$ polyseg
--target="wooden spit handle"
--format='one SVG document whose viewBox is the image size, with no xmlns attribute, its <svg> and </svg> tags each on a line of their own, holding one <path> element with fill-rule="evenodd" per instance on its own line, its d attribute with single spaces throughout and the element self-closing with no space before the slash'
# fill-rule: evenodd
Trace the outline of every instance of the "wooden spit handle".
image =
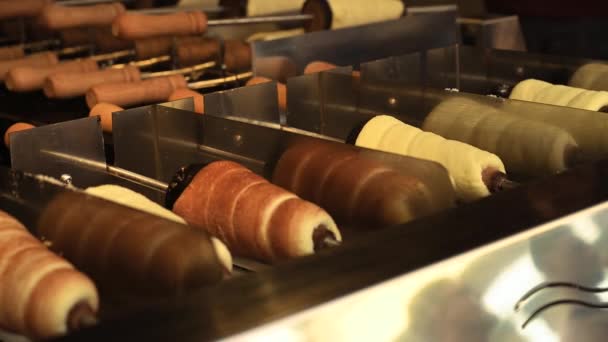
<svg viewBox="0 0 608 342">
<path fill-rule="evenodd" d="M 118 16 L 112 24 L 112 31 L 114 35 L 122 39 L 135 40 L 161 36 L 172 36 L 201 34 L 205 32 L 207 28 L 207 16 L 202 12 L 196 10 L 191 12 L 180 12 L 163 15 L 149 15 L 130 13 L 124 13 Z"/>
<path fill-rule="evenodd" d="M 64 47 L 76 46 L 91 43 L 91 36 L 89 30 L 80 28 L 68 28 L 70 29 L 61 30 L 59 33 L 59 37 L 61 41 L 61 45 Z"/>
<path fill-rule="evenodd" d="M 98 103 L 103 102 L 111 103 L 122 107 L 126 107 L 140 104 L 161 102 L 165 101 L 176 88 L 187 88 L 186 79 L 181 75 L 174 75 L 170 76 L 153 78 L 137 82 L 127 83 L 109 83 L 97 85 L 88 90 L 86 94 L 86 99 L 87 105 L 91 108 Z"/>
<path fill-rule="evenodd" d="M 71 28 L 77 27 L 104 26 L 110 25 L 115 18 L 120 14 L 126 11 L 125 6 L 119 2 L 107 4 L 100 4 L 88 6 L 79 6 L 69 7 L 56 4 L 45 7 L 39 18 L 41 24 L 45 27 L 53 30 Z"/>
<path fill-rule="evenodd" d="M 94 34 L 93 41 L 94 39 L 94 44 L 98 52 L 111 52 L 125 50 L 132 50 L 135 45 L 133 41 L 125 40 L 114 37 L 109 29 L 98 29 Z"/>
<path fill-rule="evenodd" d="M 167 101 L 175 101 L 181 99 L 188 98 L 192 97 L 194 101 L 194 111 L 200 114 L 204 114 L 204 96 L 197 92 L 188 88 L 179 88 L 172 92 Z"/>
<path fill-rule="evenodd" d="M 180 66 L 191 66 L 217 59 L 220 52 L 220 42 L 214 39 L 207 39 L 203 43 L 183 44 L 178 47 L 177 52 L 177 56 Z M 223 61 L 229 71 L 239 71 L 251 69 L 251 62 L 252 58 L 250 45 L 245 42 L 237 40 L 228 40 L 225 42 L 224 61 Z"/>
<path fill-rule="evenodd" d="M 334 64 L 323 61 L 314 61 L 312 62 L 311 62 L 306 66 L 304 70 L 304 74 L 309 74 L 316 73 L 333 69 L 338 67 Z M 356 70 L 352 70 L 352 76 L 356 77 L 360 77 L 360 72 Z"/>
<path fill-rule="evenodd" d="M 49 98 L 69 98 L 83 95 L 93 86 L 104 83 L 119 82 L 133 82 L 141 80 L 140 72 L 138 68 L 133 66 L 126 66 L 125 68 L 119 69 L 107 69 L 98 71 L 90 72 L 86 74 L 78 73 L 59 73 L 49 76 L 46 80 L 43 88 L 45 95 Z"/>
<path fill-rule="evenodd" d="M 183 44 L 179 45 L 176 51 L 177 59 L 180 66 L 185 67 L 191 66 L 210 61 L 211 60 L 217 60 L 220 52 L 220 43 L 217 39 L 207 38 L 203 41 L 198 43 Z"/>
<path fill-rule="evenodd" d="M 167 55 L 172 53 L 174 41 L 177 46 L 180 46 L 186 44 L 202 43 L 206 38 L 199 36 L 186 36 L 182 37 L 176 37 L 175 39 L 171 37 L 160 37 L 144 39 L 135 41 L 135 50 L 137 59 L 147 59 L 163 55 Z"/>
<path fill-rule="evenodd" d="M 122 111 L 125 109 L 110 103 L 101 102 L 92 107 L 89 113 L 89 116 L 99 116 L 100 118 L 102 129 L 104 132 L 111 133 L 112 131 L 112 113 Z"/>
<path fill-rule="evenodd" d="M 15 67 L 21 66 L 40 67 L 55 65 L 59 62 L 58 58 L 56 54 L 51 52 L 43 52 L 39 53 L 33 54 L 23 58 L 8 60 L 0 62 L 0 81 L 4 81 L 6 77 L 9 70 Z"/>
<path fill-rule="evenodd" d="M 91 35 L 90 29 L 74 28 L 62 30 L 59 34 L 61 41 L 63 47 L 67 47 L 79 45 L 89 44 L 93 43 L 95 45 L 97 52 L 109 52 L 132 49 L 134 44 L 130 41 L 121 40 L 113 36 L 108 28 L 95 28 Z"/>
<path fill-rule="evenodd" d="M 250 45 L 246 42 L 241 41 L 237 40 L 230 40 L 225 42 L 225 51 L 224 62 L 228 70 L 234 71 L 251 70 L 252 54 Z"/>
<path fill-rule="evenodd" d="M 315 73 L 336 68 L 336 65 L 329 63 L 321 61 L 314 61 L 305 66 L 304 74 L 308 74 Z M 277 93 L 279 109 L 285 111 L 287 104 L 287 92 L 286 85 L 277 81 Z M 262 83 L 271 82 L 272 80 L 268 78 L 262 77 L 254 77 L 245 84 L 248 86 Z M 353 76 L 359 77 L 359 71 L 353 71 Z"/>
<path fill-rule="evenodd" d="M 63 62 L 56 65 L 45 67 L 16 67 L 11 69 L 6 76 L 5 85 L 10 91 L 23 92 L 38 90 L 42 89 L 45 81 L 48 76 L 58 73 L 83 73 L 99 70 L 96 61 L 89 59 L 82 59 L 84 60 L 79 60 Z"/>
<path fill-rule="evenodd" d="M 43 9 L 47 5 L 52 3 L 52 0 L 11 0 L 9 5 L 9 1 L 3 1 L 4 4 L 0 6 L 0 20 L 9 19 L 19 17 L 33 17 L 38 15 Z"/>
<path fill-rule="evenodd" d="M 9 47 L 4 47 L 0 48 L 0 61 L 21 58 L 25 56 L 25 52 L 22 46 L 7 46 Z"/>
</svg>

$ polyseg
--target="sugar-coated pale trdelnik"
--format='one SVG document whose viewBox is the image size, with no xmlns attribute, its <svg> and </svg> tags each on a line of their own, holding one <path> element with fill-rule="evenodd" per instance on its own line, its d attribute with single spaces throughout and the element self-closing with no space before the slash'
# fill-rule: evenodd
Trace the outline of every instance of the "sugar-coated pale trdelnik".
<svg viewBox="0 0 608 342">
<path fill-rule="evenodd" d="M 248 0 L 246 7 L 246 16 L 259 16 L 266 15 L 279 14 L 293 12 L 299 12 L 304 4 L 305 0 L 284 0 L 272 2 L 265 0 Z"/>
<path fill-rule="evenodd" d="M 590 90 L 608 90 L 608 63 L 588 63 L 578 68 L 569 81 L 568 85 L 574 87 L 582 88 Z"/>
<path fill-rule="evenodd" d="M 341 0 L 327 0 L 332 16 L 331 29 L 341 28 L 367 24 L 377 22 L 396 19 L 403 15 L 405 8 L 404 2 L 400 0 L 382 0 L 378 1 L 356 0 L 351 0 L 347 1 Z"/>
<path fill-rule="evenodd" d="M 576 157 L 578 150 L 578 145 L 572 135 L 560 127 L 500 112 L 495 108 L 466 98 L 454 97 L 439 103 L 425 119 L 422 128 L 427 131 L 440 135 L 447 139 L 457 140 L 474 146 L 499 156 L 509 171 L 523 175 L 547 175 L 565 170 Z"/>
<path fill-rule="evenodd" d="M 461 142 L 447 139 L 433 133 L 425 132 L 415 127 L 406 124 L 393 117 L 385 115 L 373 117 L 363 128 L 356 139 L 356 145 L 369 148 L 438 162 L 446 168 L 452 177 L 457 196 L 464 201 L 470 201 L 490 195 L 490 187 L 487 180 L 494 178 L 493 174 L 505 174 L 505 168 L 500 158 L 493 154 Z"/>
<path fill-rule="evenodd" d="M 510 95 L 509 99 L 521 100 L 582 109 L 594 111 L 598 111 L 607 106 L 608 106 L 608 92 L 604 91 L 597 91 L 561 85 L 554 85 L 550 83 L 534 79 L 529 79 L 520 82 L 514 87 Z"/>
<path fill-rule="evenodd" d="M 111 201 L 156 215 L 179 223 L 185 223 L 185 220 L 167 209 L 154 202 L 142 195 L 129 189 L 117 185 L 109 184 L 86 188 L 85 191 L 87 193 Z"/>
<path fill-rule="evenodd" d="M 0 328 L 22 334 L 35 339 L 60 336 L 85 325 L 94 324 L 99 302 L 96 286 L 88 277 L 74 269 L 70 263 L 47 249 L 45 245 L 29 233 L 21 223 L 3 211 L 0 212 Z"/>
<path fill-rule="evenodd" d="M 289 258 L 311 254 L 323 246 L 323 238 L 328 237 L 340 242 L 341 235 L 334 221 L 325 211 L 314 204 L 299 198 L 294 194 L 271 183 L 239 164 L 228 161 L 216 161 L 199 170 L 173 205 L 173 211 L 184 218 L 190 225 L 207 231 L 211 234 L 220 238 L 234 254 L 250 257 L 265 261 Z"/>
</svg>

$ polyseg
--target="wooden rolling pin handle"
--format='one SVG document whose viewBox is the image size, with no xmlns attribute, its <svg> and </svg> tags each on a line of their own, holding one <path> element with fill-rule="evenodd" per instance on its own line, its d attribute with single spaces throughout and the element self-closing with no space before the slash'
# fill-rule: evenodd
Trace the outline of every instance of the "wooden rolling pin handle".
<svg viewBox="0 0 608 342">
<path fill-rule="evenodd" d="M 213 60 L 219 60 L 220 48 L 220 42 L 215 39 L 207 39 L 203 40 L 205 41 L 186 44 L 182 44 L 176 48 L 176 54 L 177 60 L 180 66 L 185 67 L 191 66 Z"/>
<path fill-rule="evenodd" d="M 93 326 L 97 324 L 97 316 L 95 312 L 87 302 L 81 301 L 74 306 L 68 313 L 67 323 L 68 331 L 73 332 L 80 330 L 84 328 Z"/>
<path fill-rule="evenodd" d="M 497 170 L 493 168 L 487 168 L 482 171 L 482 179 L 491 193 L 495 193 L 511 189 L 516 188 L 519 184 L 508 179 L 506 174 Z"/>
<path fill-rule="evenodd" d="M 160 37 L 144 39 L 135 41 L 135 45 L 136 57 L 139 59 L 146 59 L 171 54 L 173 51 L 174 44 L 178 46 L 194 44 L 202 44 L 207 38 L 199 36 L 186 36 L 182 37 Z"/>
<path fill-rule="evenodd" d="M 58 33 L 61 40 L 62 46 L 67 47 L 87 44 L 91 42 L 91 35 L 89 29 L 75 28 L 68 29 L 62 30 Z"/>
<path fill-rule="evenodd" d="M 117 16 L 126 11 L 125 6 L 119 2 L 107 4 L 100 4 L 88 6 L 76 6 L 70 7 L 58 5 L 51 5 L 44 8 L 39 19 L 40 24 L 49 29 L 55 30 L 87 26 L 105 26 L 110 25 Z"/>
<path fill-rule="evenodd" d="M 159 37 L 157 38 L 151 38 L 139 40 L 135 41 L 135 46 L 136 58 L 140 60 L 145 59 L 151 58 L 163 55 L 166 55 L 170 53 L 173 45 L 172 39 L 169 37 Z"/>
<path fill-rule="evenodd" d="M 41 67 L 56 65 L 59 61 L 59 60 L 56 54 L 52 52 L 43 52 L 30 55 L 23 58 L 17 59 L 8 60 L 0 62 L 0 80 L 4 81 L 6 77 L 9 70 L 16 67 L 20 66 Z"/>
<path fill-rule="evenodd" d="M 94 42 L 96 49 L 100 52 L 111 52 L 125 50 L 129 50 L 133 49 L 135 45 L 133 41 L 125 40 L 114 37 L 109 30 L 97 30 L 94 35 Z"/>
<path fill-rule="evenodd" d="M 194 101 L 194 110 L 196 113 L 203 114 L 204 112 L 204 96 L 197 92 L 188 88 L 179 88 L 172 92 L 167 101 L 174 101 L 178 100 L 192 97 Z"/>
<path fill-rule="evenodd" d="M 22 46 L 8 46 L 10 47 L 6 47 L 0 48 L 0 61 L 5 60 L 16 59 L 21 58 L 25 56 L 25 52 Z"/>
<path fill-rule="evenodd" d="M 304 70 L 304 74 L 310 74 L 317 73 L 330 70 L 337 68 L 338 67 L 334 64 L 323 61 L 315 61 L 311 62 L 306 66 Z M 360 77 L 360 72 L 356 70 L 352 70 L 352 76 L 356 77 Z"/>
<path fill-rule="evenodd" d="M 126 66 L 125 68 L 119 69 L 108 69 L 87 73 L 86 75 L 78 73 L 64 73 L 51 75 L 45 81 L 43 89 L 46 96 L 50 98 L 67 98 L 79 96 L 84 94 L 93 86 L 104 83 L 121 82 L 133 82 L 141 80 L 140 72 L 138 68 L 133 66 Z"/>
<path fill-rule="evenodd" d="M 161 36 L 173 36 L 201 34 L 205 32 L 207 28 L 207 17 L 203 12 L 197 11 L 190 12 L 180 12 L 163 15 L 150 15 L 127 13 L 122 14 L 117 17 L 112 24 L 112 31 L 114 35 L 120 38 L 130 40 L 135 40 Z"/>
<path fill-rule="evenodd" d="M 100 118 L 102 129 L 104 132 L 111 133 L 112 131 L 112 124 L 113 120 L 112 113 L 121 111 L 125 110 L 121 107 L 117 106 L 113 104 L 101 102 L 92 107 L 89 113 L 89 116 L 99 116 Z"/>
<path fill-rule="evenodd" d="M 287 92 L 286 85 L 277 81 L 277 89 L 278 105 L 280 110 L 286 111 L 287 107 Z M 252 77 L 246 84 L 246 86 L 256 85 L 262 83 L 270 82 L 273 80 L 263 77 Z"/>
<path fill-rule="evenodd" d="M 159 102 L 165 101 L 175 89 L 187 87 L 186 79 L 181 75 L 174 75 L 170 76 L 153 78 L 137 82 L 127 83 L 110 83 L 102 84 L 92 87 L 86 94 L 86 99 L 89 109 L 101 102 L 112 103 L 119 106 L 124 107 L 141 104 Z"/>
<path fill-rule="evenodd" d="M 70 61 L 47 67 L 15 67 L 8 72 L 5 82 L 6 87 L 11 91 L 20 92 L 27 92 L 42 89 L 45 81 L 47 77 L 53 74 L 62 72 L 73 73 L 84 73 L 98 70 L 98 64 L 93 60 L 86 59 L 82 60 Z"/>
<path fill-rule="evenodd" d="M 52 0 L 14 0 L 12 1 L 6 1 L 2 1 L 3 5 L 0 5 L 0 20 L 15 18 L 20 17 L 33 17 L 39 15 L 45 6 L 52 3 Z"/>
<path fill-rule="evenodd" d="M 249 70 L 251 69 L 252 55 L 251 49 L 249 44 L 245 42 L 234 40 L 230 40 L 225 42 L 225 48 L 224 63 L 227 69 L 231 71 L 238 71 Z"/>
</svg>

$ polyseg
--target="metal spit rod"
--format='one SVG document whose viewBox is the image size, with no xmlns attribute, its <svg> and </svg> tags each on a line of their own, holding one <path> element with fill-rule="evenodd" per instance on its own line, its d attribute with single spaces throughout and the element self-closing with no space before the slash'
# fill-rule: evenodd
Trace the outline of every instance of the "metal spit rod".
<svg viewBox="0 0 608 342">
<path fill-rule="evenodd" d="M 311 14 L 295 14 L 293 15 L 286 15 L 266 16 L 237 18 L 221 19 L 212 19 L 207 21 L 208 26 L 216 26 L 239 25 L 255 24 L 264 23 L 274 23 L 293 22 L 308 21 L 314 18 Z"/>
</svg>

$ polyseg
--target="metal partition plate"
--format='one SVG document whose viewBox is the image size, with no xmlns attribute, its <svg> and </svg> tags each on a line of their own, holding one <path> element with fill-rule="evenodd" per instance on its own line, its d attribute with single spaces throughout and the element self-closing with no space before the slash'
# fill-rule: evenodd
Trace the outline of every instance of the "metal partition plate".
<svg viewBox="0 0 608 342">
<path fill-rule="evenodd" d="M 448 12 L 414 16 L 407 16 L 397 20 L 328 31 L 316 32 L 294 37 L 270 41 L 253 43 L 253 68 L 256 75 L 269 77 L 278 80 L 282 80 L 302 73 L 307 64 L 316 60 L 322 60 L 338 65 L 354 65 L 363 62 L 425 49 L 449 46 L 459 42 L 459 33 L 456 23 L 456 12 Z"/>
<path fill-rule="evenodd" d="M 574 73 L 581 66 L 588 63 L 605 63 L 605 62 L 579 58 L 538 54 L 518 51 L 491 49 L 480 50 L 471 47 L 463 46 L 460 50 L 461 72 L 461 90 L 483 94 L 495 89 L 497 85 L 513 86 L 522 80 L 531 78 L 543 80 L 555 84 L 567 84 Z"/>
<path fill-rule="evenodd" d="M 400 56 L 395 56 L 361 64 L 362 80 L 367 81 L 389 81 L 408 86 L 429 87 L 438 89 L 457 88 L 461 91 L 479 94 L 498 94 L 498 90 L 502 87 L 512 87 L 520 81 L 525 79 L 534 78 L 557 84 L 567 84 L 574 72 L 581 66 L 588 63 L 599 62 L 587 59 L 536 54 L 519 51 L 492 49 L 481 49 L 468 46 L 459 46 L 434 49 L 412 53 Z"/>
<path fill-rule="evenodd" d="M 366 120 L 368 112 L 364 117 L 356 117 L 361 110 L 359 94 L 359 80 L 351 76 L 352 69 L 338 68 L 342 70 L 324 72 L 290 78 L 287 83 L 288 109 L 286 125 L 316 133 L 325 135 L 344 140 L 352 129 L 354 124 Z"/>
<path fill-rule="evenodd" d="M 278 106 L 277 87 L 275 82 L 269 82 L 250 86 L 204 94 L 205 114 L 224 116 L 237 116 L 249 119 L 275 123 L 280 123 L 280 114 Z"/>
<path fill-rule="evenodd" d="M 63 175 L 69 175 L 74 186 L 82 188 L 104 184 L 116 184 L 140 193 L 159 203 L 164 199 L 164 194 L 155 189 L 129 181 L 107 172 L 107 166 L 104 151 L 103 138 L 97 117 L 91 117 L 44 126 L 30 130 L 15 133 L 11 141 L 12 168 L 16 170 L 53 177 L 57 180 Z"/>
<path fill-rule="evenodd" d="M 415 125 L 421 125 L 424 118 L 434 106 L 439 104 L 445 93 L 416 87 L 409 87 L 389 82 L 379 82 L 363 83 L 357 78 L 347 75 L 331 73 L 324 73 L 296 77 L 288 80 L 288 106 L 287 125 L 296 128 L 326 135 L 343 141 L 347 139 L 352 131 L 376 115 L 383 114 L 393 114 L 403 121 Z"/>
<path fill-rule="evenodd" d="M 166 107 L 179 109 L 187 111 L 194 111 L 195 108 L 194 103 L 194 99 L 191 97 L 187 98 L 186 98 L 168 102 L 162 103 L 157 104 L 157 105 Z"/>
<path fill-rule="evenodd" d="M 320 133 L 322 125 L 321 120 L 321 102 L 320 93 L 319 74 L 309 74 L 290 78 L 287 81 L 287 104 L 286 125 L 315 133 Z"/>
<path fill-rule="evenodd" d="M 508 16 L 495 16 L 487 18 L 461 17 L 457 20 L 462 29 L 464 44 L 473 45 L 481 49 L 486 48 L 526 51 L 526 46 L 524 37 L 520 25 L 519 18 L 514 15 Z"/>
<path fill-rule="evenodd" d="M 43 126 L 32 129 L 11 134 L 11 164 L 14 169 L 31 173 L 47 175 L 59 179 L 61 174 L 71 174 L 74 186 L 85 187 L 102 183 L 107 179 L 105 172 L 106 161 L 105 157 L 103 136 L 98 117 L 89 117 L 81 119 Z M 98 166 L 86 168 L 79 160 L 84 160 L 91 164 L 95 164 Z"/>
<path fill-rule="evenodd" d="M 444 88 L 459 88 L 459 77 L 458 52 L 459 46 L 454 46 L 427 50 L 399 56 L 394 56 L 361 64 L 361 77 L 364 82 L 375 81 L 392 81 L 406 85 L 423 87 Z"/>
<path fill-rule="evenodd" d="M 486 53 L 488 72 L 488 78 L 509 79 L 516 82 L 524 79 L 531 78 L 541 79 L 552 83 L 567 84 L 573 73 L 581 66 L 587 63 L 595 62 L 592 60 L 580 58 L 527 53 L 518 51 L 498 50 L 490 50 Z"/>
<path fill-rule="evenodd" d="M 197 154 L 197 141 L 199 141 L 202 130 L 199 119 L 201 115 L 190 111 L 186 111 L 159 105 L 151 105 L 113 113 L 113 126 L 115 157 L 115 165 L 133 172 L 165 182 L 169 182 L 178 168 L 190 162 Z"/>
</svg>

